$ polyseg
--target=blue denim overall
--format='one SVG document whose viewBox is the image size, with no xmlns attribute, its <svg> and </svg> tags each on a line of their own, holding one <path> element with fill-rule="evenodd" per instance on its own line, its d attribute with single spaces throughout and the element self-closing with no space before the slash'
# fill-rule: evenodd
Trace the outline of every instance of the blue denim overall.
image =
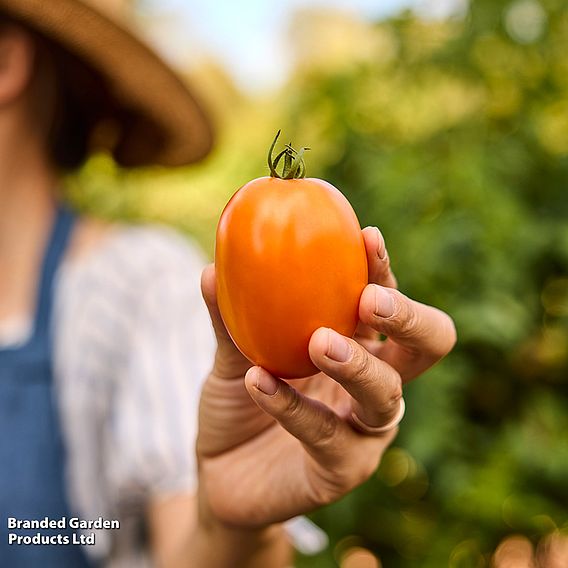
<svg viewBox="0 0 568 568">
<path fill-rule="evenodd" d="M 56 406 L 52 367 L 51 323 L 54 289 L 54 277 L 64 255 L 74 224 L 74 215 L 63 209 L 59 209 L 44 257 L 36 305 L 33 334 L 25 345 L 11 349 L 0 349 L 0 568 L 84 568 L 90 566 L 81 545 L 24 545 L 8 544 L 8 533 L 33 536 L 39 532 L 43 535 L 64 535 L 72 541 L 74 532 L 70 529 L 8 530 L 7 517 L 40 520 L 47 517 L 53 520 L 70 517 L 64 482 L 64 446 Z"/>
</svg>

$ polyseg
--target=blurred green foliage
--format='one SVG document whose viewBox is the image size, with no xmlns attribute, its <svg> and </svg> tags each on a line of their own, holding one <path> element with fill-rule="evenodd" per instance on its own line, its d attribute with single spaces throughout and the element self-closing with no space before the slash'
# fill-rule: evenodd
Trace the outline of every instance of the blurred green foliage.
<svg viewBox="0 0 568 568">
<path fill-rule="evenodd" d="M 206 164 L 172 173 L 120 174 L 105 157 L 96 158 L 70 184 L 70 197 L 78 207 L 114 218 L 169 222 L 194 235 L 211 253 L 216 221 L 225 202 L 241 183 L 265 173 L 264 151 L 278 125 L 299 144 L 312 146 L 307 173 L 330 180 L 348 196 L 364 225 L 379 225 L 385 236 L 401 289 L 410 296 L 448 311 L 455 318 L 460 340 L 454 354 L 406 389 L 408 411 L 395 447 L 388 451 L 376 476 L 352 495 L 312 516 L 330 534 L 331 548 L 320 556 L 298 559 L 300 567 L 326 568 L 339 565 L 344 550 L 356 544 L 376 552 L 385 568 L 474 568 L 490 566 L 490 554 L 506 534 L 521 533 L 535 541 L 557 528 L 568 529 L 568 6 L 564 0 L 474 0 L 465 16 L 443 21 L 421 20 L 409 13 L 370 28 L 364 34 L 345 28 L 357 38 L 358 50 L 337 65 L 324 65 L 301 46 L 317 25 L 318 14 L 295 30 L 295 43 L 300 56 L 296 76 L 274 102 L 230 102 L 217 151 Z"/>
<path fill-rule="evenodd" d="M 358 544 L 374 550 L 387 568 L 489 567 L 489 554 L 506 534 L 523 533 L 535 541 L 558 526 L 568 528 L 568 5 L 564 2 L 515 2 L 476 0 L 463 20 L 424 23 L 409 15 L 376 25 L 381 50 L 338 73 L 322 72 L 308 66 L 297 76 L 289 106 L 295 140 L 324 139 L 334 150 L 333 158 L 312 159 L 323 166 L 316 173 L 342 189 L 355 207 L 363 225 L 378 225 L 383 231 L 402 290 L 414 298 L 439 306 L 454 316 L 460 340 L 455 352 L 442 364 L 405 389 L 409 409 L 396 444 L 386 455 L 377 477 L 346 499 L 313 517 L 332 536 L 332 550 L 318 561 L 306 560 L 301 566 L 333 567 L 344 549 L 341 539 L 354 534 Z"/>
</svg>

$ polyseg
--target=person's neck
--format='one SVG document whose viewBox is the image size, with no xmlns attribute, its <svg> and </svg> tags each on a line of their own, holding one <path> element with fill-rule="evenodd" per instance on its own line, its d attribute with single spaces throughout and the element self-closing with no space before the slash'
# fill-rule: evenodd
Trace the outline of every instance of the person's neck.
<svg viewBox="0 0 568 568">
<path fill-rule="evenodd" d="M 29 311 L 33 298 L 40 261 L 54 216 L 55 204 L 54 188 L 57 183 L 57 176 L 51 167 L 40 143 L 32 134 L 17 133 L 0 119 L 0 318 Z"/>
</svg>

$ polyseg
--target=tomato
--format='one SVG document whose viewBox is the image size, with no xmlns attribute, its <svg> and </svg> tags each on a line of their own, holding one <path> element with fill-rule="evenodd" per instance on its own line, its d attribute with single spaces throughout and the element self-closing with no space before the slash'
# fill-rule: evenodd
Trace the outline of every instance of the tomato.
<svg viewBox="0 0 568 568">
<path fill-rule="evenodd" d="M 296 177 L 305 171 L 300 153 L 287 146 L 283 175 L 258 178 L 246 184 L 235 193 L 222 213 L 217 230 L 215 259 L 218 303 L 223 320 L 232 339 L 243 354 L 252 362 L 263 367 L 276 376 L 289 379 L 310 376 L 318 371 L 309 357 L 308 344 L 312 333 L 321 326 L 332 328 L 345 336 L 352 336 L 358 323 L 358 307 L 360 296 L 368 280 L 367 258 L 360 226 L 352 207 L 340 191 L 325 181 L 313 178 L 294 177 L 290 172 L 294 166 Z M 269 164 L 274 176 L 275 168 L 271 157 L 276 138 L 269 153 Z"/>
</svg>

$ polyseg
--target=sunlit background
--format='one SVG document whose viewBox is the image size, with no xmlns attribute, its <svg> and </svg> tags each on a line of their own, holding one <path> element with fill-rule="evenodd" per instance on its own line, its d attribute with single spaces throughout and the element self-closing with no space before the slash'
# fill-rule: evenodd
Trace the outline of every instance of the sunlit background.
<svg viewBox="0 0 568 568">
<path fill-rule="evenodd" d="M 456 320 L 461 343 L 448 359 L 406 389 L 408 412 L 395 446 L 388 451 L 376 476 L 353 494 L 312 517 L 330 536 L 330 548 L 314 557 L 299 557 L 298 566 L 357 568 L 511 568 L 568 566 L 563 535 L 568 529 L 568 4 L 563 0 L 404 1 L 338 0 L 243 1 L 140 0 L 137 5 L 138 20 L 149 40 L 192 81 L 216 118 L 218 146 L 206 162 L 180 171 L 120 172 L 106 156 L 95 157 L 69 184 L 69 197 L 81 208 L 110 218 L 170 223 L 197 240 L 211 255 L 216 222 L 226 201 L 242 183 L 266 173 L 265 152 L 278 127 L 298 146 L 310 146 L 308 174 L 330 180 L 350 198 L 363 224 L 379 225 L 385 235 L 403 292 L 449 311 Z"/>
</svg>

